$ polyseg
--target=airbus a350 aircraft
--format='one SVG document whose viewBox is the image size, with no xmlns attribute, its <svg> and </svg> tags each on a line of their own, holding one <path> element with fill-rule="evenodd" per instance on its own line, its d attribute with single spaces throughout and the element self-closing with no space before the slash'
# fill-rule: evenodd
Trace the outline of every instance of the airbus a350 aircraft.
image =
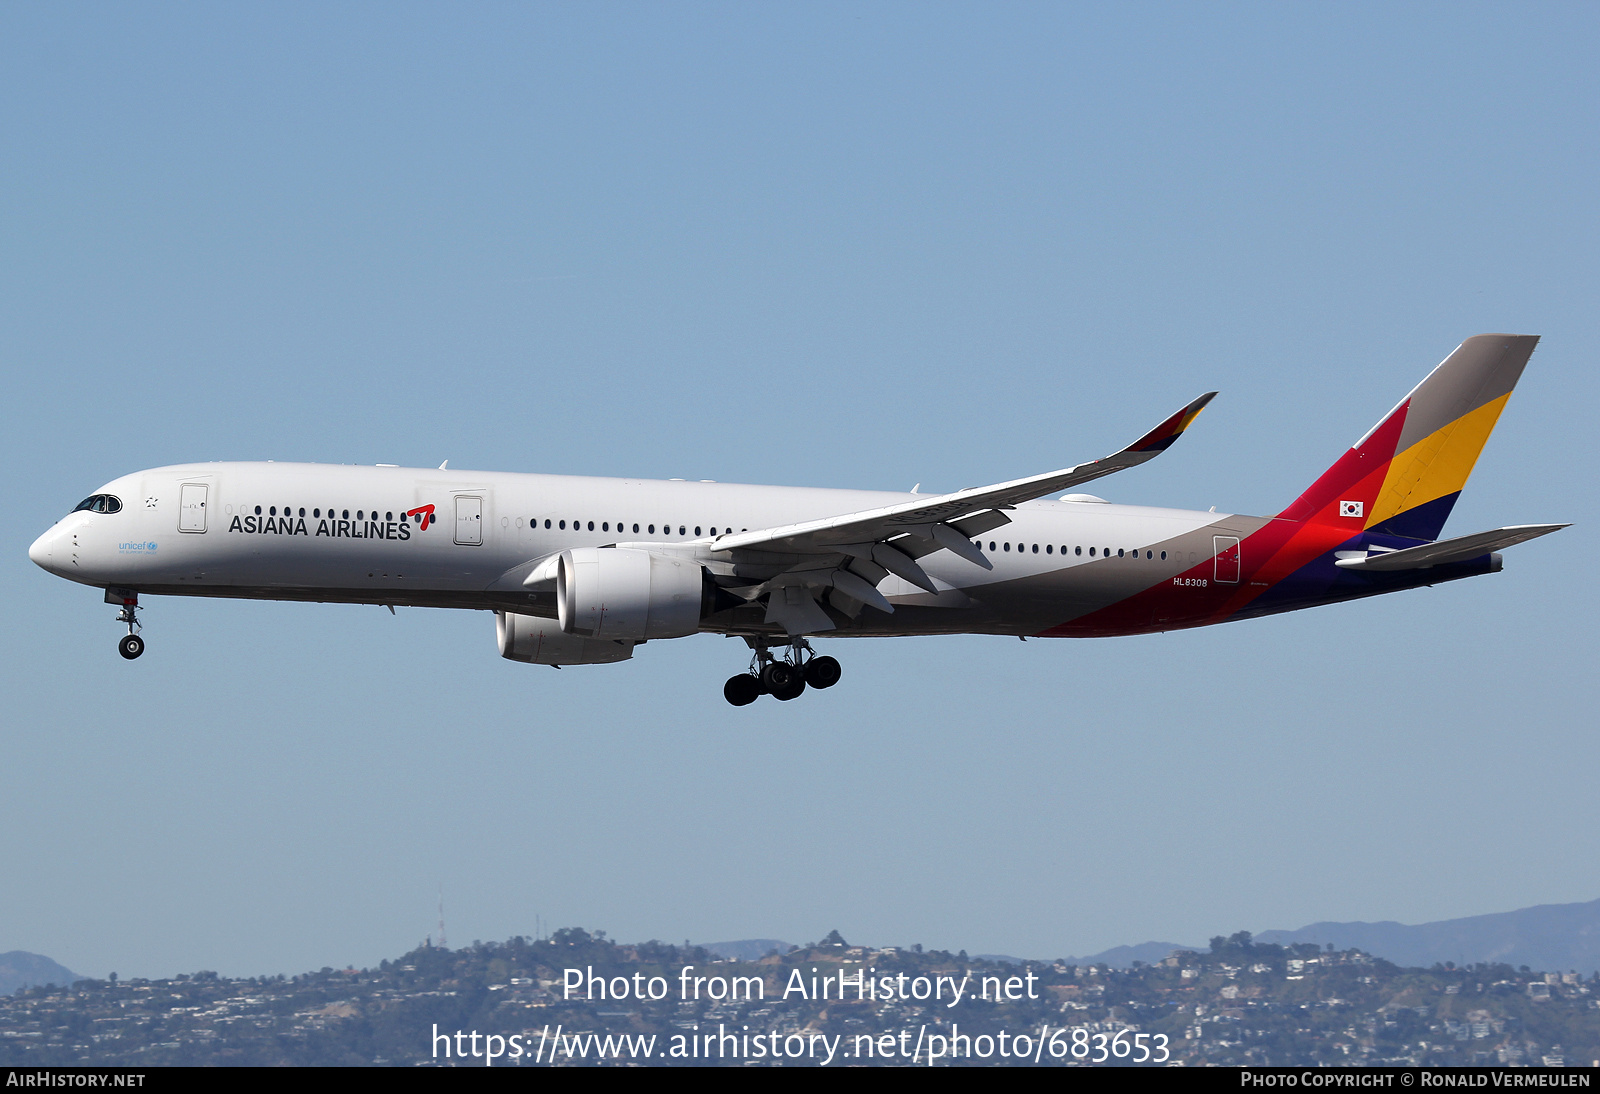
<svg viewBox="0 0 1600 1094">
<path fill-rule="evenodd" d="M 104 590 L 129 630 L 118 648 L 130 660 L 144 651 L 137 615 L 140 593 L 493 610 L 500 652 L 512 660 L 558 666 L 627 661 L 641 642 L 707 632 L 743 637 L 754 651 L 749 669 L 724 685 L 728 702 L 744 706 L 766 692 L 783 701 L 838 682 L 838 661 L 813 653 L 808 637 L 976 633 L 1030 637 L 1113 636 L 1193 627 L 1298 609 L 1499 571 L 1499 549 L 1566 527 L 1560 524 L 1512 526 L 1444 540 L 1437 536 L 1539 339 L 1487 333 L 1469 338 L 1281 514 L 1262 517 L 1111 504 L 1081 492 L 1044 498 L 1156 458 L 1192 423 L 1214 393 L 1198 398 L 1124 450 L 1090 463 L 992 486 L 934 495 L 463 471 L 273 463 L 209 463 L 165 467 L 124 476 L 103 486 L 31 545 L 30 558 L 51 573 Z"/>
</svg>

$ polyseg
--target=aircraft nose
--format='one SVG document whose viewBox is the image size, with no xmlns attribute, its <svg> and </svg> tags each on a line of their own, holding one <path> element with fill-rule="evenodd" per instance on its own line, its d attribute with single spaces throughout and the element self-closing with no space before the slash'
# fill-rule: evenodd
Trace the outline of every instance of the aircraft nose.
<svg viewBox="0 0 1600 1094">
<path fill-rule="evenodd" d="M 55 544 L 59 537 L 59 528 L 53 527 L 33 542 L 29 549 L 29 557 L 34 563 L 52 573 L 56 572 L 56 568 L 53 562 L 55 551 Z"/>
</svg>

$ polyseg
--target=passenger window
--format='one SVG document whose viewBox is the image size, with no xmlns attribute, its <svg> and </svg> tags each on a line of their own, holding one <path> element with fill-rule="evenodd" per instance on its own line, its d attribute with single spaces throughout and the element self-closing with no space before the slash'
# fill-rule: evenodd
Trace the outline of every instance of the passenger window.
<svg viewBox="0 0 1600 1094">
<path fill-rule="evenodd" d="M 320 508 L 313 509 L 313 517 L 320 517 Z"/>
<path fill-rule="evenodd" d="M 697 537 L 701 536 L 701 526 L 696 526 L 694 532 L 695 536 Z"/>
<path fill-rule="evenodd" d="M 993 551 L 997 549 L 997 544 L 992 540 L 989 545 L 989 550 Z"/>
<path fill-rule="evenodd" d="M 681 536 L 686 535 L 686 529 L 684 526 L 680 526 L 677 533 Z"/>
<path fill-rule="evenodd" d="M 595 526 L 593 521 L 589 521 L 587 524 L 587 530 L 593 531 Z"/>
<path fill-rule="evenodd" d="M 1047 544 L 1045 550 L 1046 553 L 1049 554 L 1053 553 L 1053 546 Z"/>
<path fill-rule="evenodd" d="M 1011 546 L 1008 541 L 1003 544 L 1003 550 L 1007 552 L 1011 551 Z"/>
<path fill-rule="evenodd" d="M 632 529 L 633 533 L 638 533 L 640 530 L 640 525 L 636 523 L 632 525 Z"/>
<path fill-rule="evenodd" d="M 1117 557 L 1122 558 L 1124 557 L 1124 549 L 1118 549 L 1117 553 Z"/>
<path fill-rule="evenodd" d="M 1031 551 L 1036 554 L 1039 552 L 1039 548 L 1038 544 L 1033 544 L 1031 547 Z"/>
<path fill-rule="evenodd" d="M 648 533 L 654 535 L 656 527 L 653 523 L 648 526 Z"/>
<path fill-rule="evenodd" d="M 1161 561 L 1167 560 L 1167 552 L 1163 550 L 1160 554 Z"/>
<path fill-rule="evenodd" d="M 609 531 L 609 522 L 602 522 L 602 531 Z"/>
<path fill-rule="evenodd" d="M 566 520 L 561 520 L 559 524 L 560 530 L 565 530 L 566 526 Z"/>
<path fill-rule="evenodd" d="M 273 507 L 269 507 L 269 516 L 277 516 L 277 511 L 276 506 L 271 506 Z"/>
<path fill-rule="evenodd" d="M 386 522 L 393 521 L 394 517 L 392 512 L 386 511 L 385 518 Z M 300 514 L 303 516 L 303 509 Z"/>
<path fill-rule="evenodd" d="M 1074 547 L 1074 552 L 1076 556 L 1081 556 L 1083 552 L 1081 545 Z"/>
<path fill-rule="evenodd" d="M 1089 553 L 1090 557 L 1096 557 L 1096 548 L 1092 546 L 1089 549 Z"/>
</svg>

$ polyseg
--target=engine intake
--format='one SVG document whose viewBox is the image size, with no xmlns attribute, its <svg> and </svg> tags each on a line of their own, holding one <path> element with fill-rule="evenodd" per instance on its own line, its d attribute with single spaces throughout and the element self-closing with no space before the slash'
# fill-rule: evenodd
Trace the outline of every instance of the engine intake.
<svg viewBox="0 0 1600 1094">
<path fill-rule="evenodd" d="M 562 553 L 557 576 L 558 617 L 562 632 L 587 638 L 640 641 L 681 637 L 698 632 L 699 624 L 715 602 L 715 588 L 703 566 L 689 559 L 630 548 L 575 548 Z"/>
</svg>

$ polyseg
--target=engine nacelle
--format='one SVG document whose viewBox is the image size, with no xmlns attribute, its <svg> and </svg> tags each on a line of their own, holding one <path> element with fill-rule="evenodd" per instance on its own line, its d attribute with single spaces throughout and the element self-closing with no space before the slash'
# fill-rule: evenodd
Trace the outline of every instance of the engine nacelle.
<svg viewBox="0 0 1600 1094">
<path fill-rule="evenodd" d="M 528 663 L 550 665 L 571 665 L 613 663 L 630 659 L 633 654 L 633 641 L 599 640 L 566 634 L 561 630 L 557 621 L 545 618 L 496 611 L 497 644 L 504 658 Z"/>
<path fill-rule="evenodd" d="M 592 639 L 650 640 L 681 637 L 695 633 L 706 610 L 709 582 L 704 568 L 694 561 L 665 554 L 626 548 L 574 548 L 561 554 L 557 577 L 558 618 L 563 632 Z"/>
</svg>

